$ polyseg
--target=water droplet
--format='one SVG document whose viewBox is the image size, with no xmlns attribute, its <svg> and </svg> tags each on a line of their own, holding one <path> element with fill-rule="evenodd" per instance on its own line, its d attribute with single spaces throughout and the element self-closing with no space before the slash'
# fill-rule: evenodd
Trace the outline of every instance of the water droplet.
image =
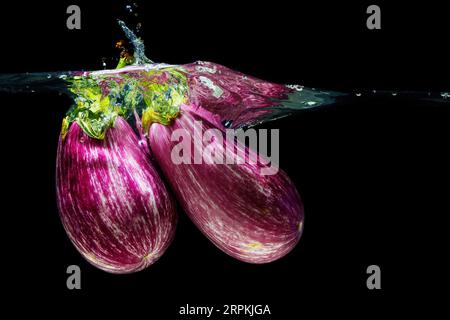
<svg viewBox="0 0 450 320">
<path fill-rule="evenodd" d="M 356 93 L 357 98 L 358 97 L 362 96 L 362 94 L 360 93 Z"/>
<path fill-rule="evenodd" d="M 232 120 L 223 120 L 222 123 L 226 128 L 230 128 L 232 124 Z"/>
<path fill-rule="evenodd" d="M 124 32 L 129 41 L 133 45 L 134 49 L 135 64 L 150 64 L 154 62 L 152 61 L 145 56 L 145 49 L 144 44 L 141 38 L 137 36 L 134 32 L 127 27 L 123 21 L 119 20 L 117 21 Z"/>
<path fill-rule="evenodd" d="M 392 92 L 392 96 L 397 96 L 397 93 L 396 92 Z"/>
<path fill-rule="evenodd" d="M 80 137 L 79 141 L 80 143 L 84 143 L 85 141 L 85 137 L 83 136 L 81 137 Z"/>
<path fill-rule="evenodd" d="M 197 65 L 196 70 L 203 73 L 208 73 L 215 74 L 216 72 L 217 71 L 215 67 L 212 68 L 200 66 L 198 66 Z"/>
<path fill-rule="evenodd" d="M 289 87 L 287 88 L 293 89 L 300 92 L 301 91 L 304 89 L 304 86 L 295 84 L 291 84 L 286 86 Z"/>
<path fill-rule="evenodd" d="M 47 77 L 49 79 L 53 76 L 50 74 L 48 74 Z"/>
<path fill-rule="evenodd" d="M 106 65 L 107 67 L 106 62 L 106 58 L 104 57 L 100 60 L 102 60 L 102 65 L 104 69 L 106 69 Z"/>
</svg>

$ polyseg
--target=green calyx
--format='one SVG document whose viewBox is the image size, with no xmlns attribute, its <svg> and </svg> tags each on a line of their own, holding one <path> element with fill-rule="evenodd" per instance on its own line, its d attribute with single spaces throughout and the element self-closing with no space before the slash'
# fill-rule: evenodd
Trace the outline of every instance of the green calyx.
<svg viewBox="0 0 450 320">
<path fill-rule="evenodd" d="M 186 76 L 178 70 L 174 68 L 168 72 L 164 72 L 157 76 L 160 80 L 156 81 L 148 81 L 143 83 L 145 90 L 143 90 L 143 98 L 145 105 L 141 115 L 142 125 L 144 132 L 147 132 L 152 123 L 160 123 L 164 125 L 169 125 L 180 113 L 180 106 L 187 101 L 188 89 Z"/>
<path fill-rule="evenodd" d="M 142 68 L 126 71 L 119 70 L 109 73 L 95 72 L 85 75 L 72 77 L 69 81 L 69 90 L 73 93 L 75 103 L 69 111 L 63 121 L 61 134 L 64 139 L 72 122 L 76 122 L 88 136 L 97 139 L 104 139 L 107 130 L 113 126 L 117 117 L 121 116 L 132 122 L 135 114 L 141 117 L 142 127 L 146 134 L 151 124 L 157 122 L 168 126 L 179 114 L 181 105 L 186 102 L 188 95 L 188 87 L 186 75 L 179 67 L 168 67 L 160 69 Z"/>
<path fill-rule="evenodd" d="M 64 137 L 72 122 L 76 121 L 77 123 L 88 136 L 98 139 L 104 139 L 107 129 L 113 126 L 117 116 L 123 114 L 124 110 L 119 106 L 111 104 L 110 97 L 103 94 L 101 87 L 96 79 L 90 77 L 74 76 L 70 83 L 69 89 L 74 95 L 75 105 L 69 111 L 63 122 L 62 135 Z"/>
</svg>

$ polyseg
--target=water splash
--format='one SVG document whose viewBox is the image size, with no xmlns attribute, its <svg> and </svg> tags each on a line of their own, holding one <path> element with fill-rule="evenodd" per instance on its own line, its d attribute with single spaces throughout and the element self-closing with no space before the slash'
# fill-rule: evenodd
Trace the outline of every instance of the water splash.
<svg viewBox="0 0 450 320">
<path fill-rule="evenodd" d="M 54 91 L 71 95 L 78 108 L 69 110 L 66 122 L 77 121 L 87 134 L 96 138 L 101 138 L 116 116 L 121 116 L 131 120 L 131 115 L 137 113 L 141 119 L 143 128 L 154 122 L 167 124 L 178 116 L 181 105 L 187 103 L 200 106 L 207 112 L 211 111 L 214 115 L 212 121 L 218 120 L 218 126 L 231 127 L 248 127 L 287 116 L 302 110 L 349 103 L 361 103 L 384 99 L 383 101 L 431 102 L 449 106 L 449 92 L 435 92 L 362 90 L 346 93 L 305 87 L 300 85 L 277 85 L 254 78 L 213 63 L 204 62 L 182 65 L 157 64 L 146 57 L 144 43 L 122 20 L 117 21 L 134 49 L 131 59 L 123 59 L 116 69 L 110 70 L 29 73 L 0 75 L 0 91 L 13 93 L 20 92 L 32 93 L 40 91 Z M 102 67 L 106 68 L 106 59 L 102 58 Z M 200 98 L 205 98 L 203 103 L 198 103 Z M 274 93 L 280 91 L 279 95 Z"/>
<path fill-rule="evenodd" d="M 123 21 L 119 20 L 118 19 L 118 24 L 122 29 L 132 45 L 133 45 L 134 49 L 134 64 L 150 64 L 154 63 L 154 62 L 146 57 L 145 52 L 145 48 L 143 40 L 134 33 L 126 25 Z"/>
<path fill-rule="evenodd" d="M 67 83 L 66 83 L 65 79 L 73 75 L 75 73 L 68 71 L 70 72 L 54 72 L 50 73 L 46 72 L 36 73 L 26 73 L 4 74 L 0 74 L 0 92 L 17 93 L 48 92 L 53 91 L 64 93 L 68 93 Z"/>
</svg>

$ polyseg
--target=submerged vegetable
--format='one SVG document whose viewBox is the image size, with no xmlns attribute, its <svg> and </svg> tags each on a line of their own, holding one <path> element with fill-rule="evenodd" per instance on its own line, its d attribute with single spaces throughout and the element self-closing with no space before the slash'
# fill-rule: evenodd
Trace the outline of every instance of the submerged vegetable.
<svg viewBox="0 0 450 320">
<path fill-rule="evenodd" d="M 174 206 L 157 172 L 147 158 L 147 139 L 138 140 L 126 121 L 134 122 L 142 138 L 148 132 L 150 145 L 155 157 L 187 213 L 203 233 L 225 252 L 243 261 L 258 263 L 273 261 L 284 255 L 295 246 L 303 231 L 303 205 L 294 186 L 285 173 L 279 171 L 273 175 L 262 175 L 263 163 L 226 164 L 195 164 L 194 154 L 190 155 L 190 163 L 175 164 L 170 157 L 176 142 L 171 140 L 174 130 L 184 129 L 192 133 L 195 120 L 202 120 L 205 128 L 220 128 L 211 144 L 201 140 L 202 148 L 214 145 L 229 151 L 229 143 L 223 137 L 225 128 L 246 128 L 289 115 L 300 110 L 336 104 L 355 99 L 354 95 L 330 91 L 323 91 L 296 85 L 279 85 L 255 78 L 214 63 L 199 61 L 184 65 L 171 65 L 155 63 L 145 57 L 143 41 L 120 21 L 120 25 L 134 47 L 133 56 L 124 51 L 116 70 L 58 72 L 50 73 L 4 74 L 0 76 L 0 91 L 15 92 L 42 90 L 55 90 L 70 94 L 75 103 L 64 120 L 58 149 L 57 170 L 57 184 L 58 204 L 63 225 L 72 241 L 85 258 L 103 270 L 119 273 L 139 270 L 157 260 L 165 250 L 173 236 L 176 222 Z M 445 107 L 449 105 L 449 92 L 386 92 L 372 90 L 367 96 L 368 100 L 387 95 L 395 100 L 404 99 L 432 102 Z M 254 152 L 239 144 L 232 154 L 241 159 L 243 150 L 255 156 Z"/>
<path fill-rule="evenodd" d="M 103 270 L 114 273 L 125 273 L 137 271 L 154 263 L 165 251 L 173 238 L 177 218 L 173 203 L 159 175 L 139 145 L 135 133 L 123 118 L 117 117 L 113 126 L 107 130 L 104 139 L 96 139 L 88 136 L 76 122 L 72 123 L 59 142 L 57 161 L 57 197 L 61 220 L 69 237 L 77 249 L 90 263 Z"/>
<path fill-rule="evenodd" d="M 194 119 L 202 120 L 208 128 L 237 127 L 256 124 L 261 120 L 280 116 L 274 111 L 285 103 L 290 104 L 292 95 L 301 93 L 290 88 L 249 77 L 213 63 L 199 62 L 182 66 L 154 65 L 125 67 L 116 71 L 105 71 L 92 73 L 74 78 L 71 88 L 76 95 L 77 106 L 65 119 L 70 123 L 76 121 L 90 137 L 102 139 L 110 126 L 111 120 L 118 115 L 126 117 L 134 113 L 138 115 L 136 127 L 142 129 L 141 134 L 149 133 L 149 141 L 152 153 L 187 213 L 203 233 L 225 252 L 243 261 L 255 263 L 266 263 L 282 257 L 294 247 L 300 238 L 303 227 L 303 208 L 299 195 L 289 178 L 281 171 L 273 175 L 263 175 L 260 170 L 265 166 L 260 162 L 254 164 L 246 162 L 241 153 L 236 151 L 236 156 L 245 163 L 232 165 L 214 164 L 175 164 L 171 158 L 173 148 L 172 133 L 181 127 L 192 133 Z M 315 96 L 316 101 L 322 103 L 322 97 Z M 310 105 L 306 104 L 297 107 L 306 108 Z M 255 151 L 246 150 L 257 157 Z M 246 148 L 240 144 L 239 149 Z"/>
<path fill-rule="evenodd" d="M 196 163 L 194 152 L 190 153 L 187 160 L 180 163 L 175 163 L 170 155 L 179 141 L 173 141 L 172 134 L 177 130 L 184 130 L 193 137 L 195 121 L 202 121 L 204 129 L 210 129 L 215 127 L 193 112 L 191 108 L 183 107 L 182 115 L 170 125 L 152 124 L 149 133 L 149 142 L 152 152 L 184 209 L 195 224 L 214 244 L 226 253 L 242 261 L 253 263 L 266 263 L 277 259 L 285 255 L 297 244 L 303 229 L 303 205 L 295 187 L 284 172 L 280 171 L 272 175 L 262 175 L 262 169 L 266 166 L 260 161 L 253 163 L 244 160 L 245 154 L 239 151 L 245 150 L 254 155 L 253 151 L 238 143 L 235 150 L 230 147 L 222 131 L 216 130 L 216 137 L 212 137 L 209 141 L 201 140 L 202 149 L 215 144 L 216 150 L 222 150 L 223 154 L 231 151 L 236 158 L 241 158 L 233 164 Z M 192 149 L 199 148 L 193 140 L 189 142 Z"/>
<path fill-rule="evenodd" d="M 116 71 L 108 70 L 77 75 L 71 80 L 70 91 L 75 94 L 76 103 L 65 119 L 63 130 L 63 136 L 71 124 L 78 124 L 85 134 L 94 139 L 105 139 L 116 117 L 135 118 L 136 125 L 142 136 L 149 132 L 152 153 L 188 214 L 201 230 L 221 249 L 240 260 L 257 263 L 270 262 L 283 256 L 295 246 L 301 234 L 303 226 L 303 206 L 295 188 L 283 171 L 269 177 L 261 174 L 262 163 L 245 163 L 237 165 L 187 165 L 170 163 L 172 150 L 171 133 L 178 128 L 185 128 L 191 132 L 193 118 L 201 119 L 211 128 L 224 128 L 224 119 L 234 120 L 232 127 L 259 123 L 259 119 L 268 117 L 294 93 L 293 89 L 242 75 L 222 66 L 211 63 L 199 62 L 182 66 L 154 65 L 125 67 Z M 252 151 L 247 150 L 253 155 L 258 156 Z"/>
</svg>

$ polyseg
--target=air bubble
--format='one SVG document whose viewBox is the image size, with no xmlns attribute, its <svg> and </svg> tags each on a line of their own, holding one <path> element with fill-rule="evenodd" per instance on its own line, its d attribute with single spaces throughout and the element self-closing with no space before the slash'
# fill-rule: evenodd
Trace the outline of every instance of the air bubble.
<svg viewBox="0 0 450 320">
<path fill-rule="evenodd" d="M 232 120 L 223 120 L 222 123 L 224 126 L 224 127 L 229 128 L 230 128 L 232 124 Z"/>
</svg>

